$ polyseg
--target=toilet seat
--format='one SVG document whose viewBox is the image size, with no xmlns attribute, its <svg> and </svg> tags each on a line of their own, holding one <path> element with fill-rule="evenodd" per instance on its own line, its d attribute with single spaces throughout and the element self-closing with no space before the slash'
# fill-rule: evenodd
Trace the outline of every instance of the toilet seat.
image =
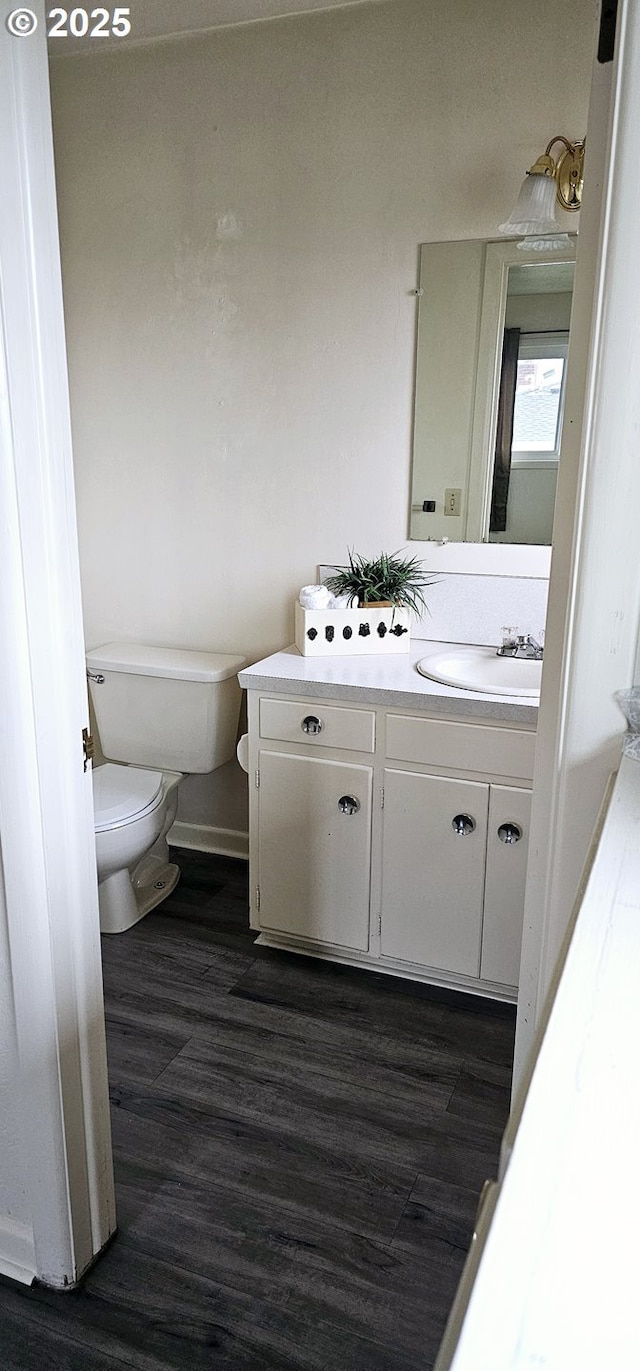
<svg viewBox="0 0 640 1371">
<path fill-rule="evenodd" d="M 163 789 L 163 776 L 161 772 L 111 763 L 106 763 L 93 770 L 94 829 L 96 833 L 124 826 L 141 817 L 156 805 Z"/>
</svg>

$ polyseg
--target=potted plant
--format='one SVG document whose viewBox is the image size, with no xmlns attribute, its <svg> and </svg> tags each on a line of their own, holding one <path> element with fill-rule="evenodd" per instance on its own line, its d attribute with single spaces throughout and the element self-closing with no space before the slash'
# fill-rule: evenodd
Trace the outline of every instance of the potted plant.
<svg viewBox="0 0 640 1371">
<path fill-rule="evenodd" d="M 295 644 L 303 655 L 337 655 L 344 653 L 405 652 L 409 650 L 411 612 L 419 616 L 428 609 L 424 589 L 435 580 L 424 572 L 416 557 L 403 558 L 396 554 L 382 554 L 370 560 L 350 551 L 348 565 L 336 568 L 325 580 L 325 587 L 340 601 L 331 608 L 308 608 L 295 603 Z"/>
<path fill-rule="evenodd" d="M 433 580 L 422 569 L 416 557 L 402 558 L 397 554 L 382 554 L 371 560 L 350 552 L 348 566 L 339 569 L 324 582 L 334 595 L 348 595 L 352 604 L 363 608 L 373 605 L 380 607 L 384 605 L 407 609 L 419 616 L 427 607 L 424 590 Z"/>
</svg>

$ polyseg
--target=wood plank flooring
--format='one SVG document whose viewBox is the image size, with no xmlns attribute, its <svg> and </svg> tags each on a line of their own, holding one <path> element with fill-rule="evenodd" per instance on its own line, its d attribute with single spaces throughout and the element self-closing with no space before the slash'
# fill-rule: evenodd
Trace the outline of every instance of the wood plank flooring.
<svg viewBox="0 0 640 1371">
<path fill-rule="evenodd" d="M 507 1117 L 514 1030 L 513 1009 L 470 999 L 452 999 L 406 982 L 255 947 L 247 922 L 247 869 L 244 863 L 182 851 L 182 881 L 164 905 L 123 936 L 102 938 L 119 1230 L 79 1290 L 63 1294 L 0 1284 L 0 1364 L 3 1371 L 176 1371 L 428 1371 L 432 1366 L 468 1246 L 482 1182 L 496 1174 L 500 1139 Z"/>
</svg>

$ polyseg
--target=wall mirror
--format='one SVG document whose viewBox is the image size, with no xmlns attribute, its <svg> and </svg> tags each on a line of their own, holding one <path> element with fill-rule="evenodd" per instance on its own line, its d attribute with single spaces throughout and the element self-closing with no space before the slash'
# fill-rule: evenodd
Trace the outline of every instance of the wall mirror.
<svg viewBox="0 0 640 1371">
<path fill-rule="evenodd" d="M 425 244 L 421 246 L 410 531 L 411 539 L 550 545 L 560 445 L 576 247 L 574 238 L 559 252 L 548 254 L 521 250 L 516 242 L 487 240 Z"/>
</svg>

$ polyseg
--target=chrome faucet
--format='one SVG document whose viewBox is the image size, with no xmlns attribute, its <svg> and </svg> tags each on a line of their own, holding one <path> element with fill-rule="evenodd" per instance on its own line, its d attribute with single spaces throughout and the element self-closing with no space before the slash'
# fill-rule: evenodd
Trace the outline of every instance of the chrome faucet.
<svg viewBox="0 0 640 1371">
<path fill-rule="evenodd" d="M 497 650 L 497 655 L 515 658 L 525 658 L 531 660 L 541 660 L 543 656 L 543 646 L 531 634 L 523 635 L 512 629 L 503 629 L 503 643 Z"/>
</svg>

